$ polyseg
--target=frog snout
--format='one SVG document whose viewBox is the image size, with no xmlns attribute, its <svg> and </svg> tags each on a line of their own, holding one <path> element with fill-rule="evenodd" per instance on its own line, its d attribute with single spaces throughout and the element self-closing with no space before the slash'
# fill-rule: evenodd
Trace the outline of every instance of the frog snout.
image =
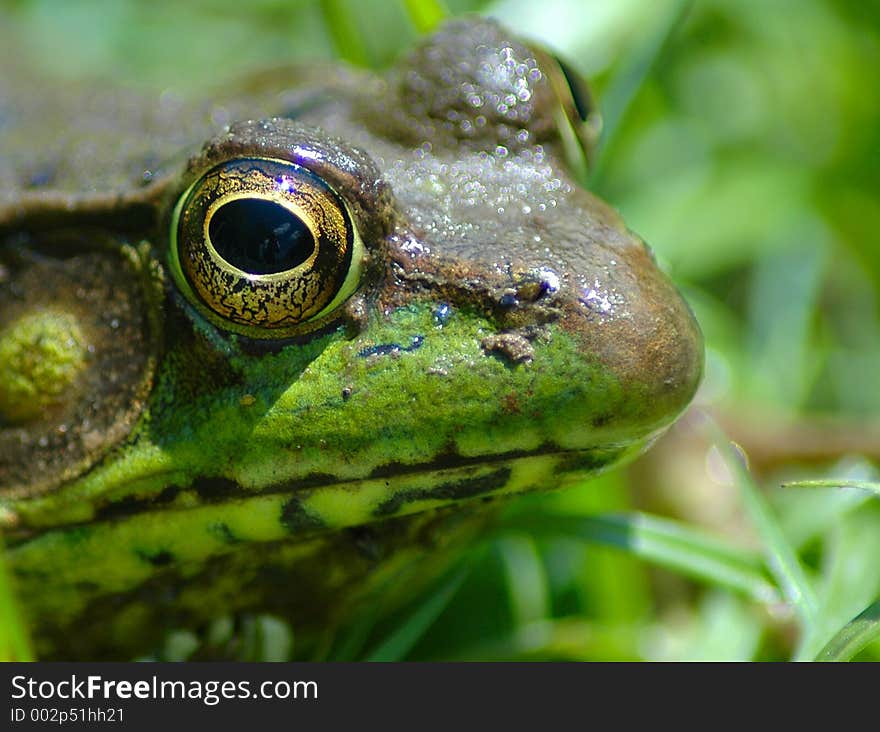
<svg viewBox="0 0 880 732">
<path fill-rule="evenodd" d="M 692 311 L 669 279 L 657 266 L 648 248 L 639 241 L 637 245 L 620 251 L 601 266 L 588 268 L 572 275 L 565 289 L 559 293 L 563 301 L 561 327 L 576 339 L 583 358 L 593 362 L 613 386 L 609 399 L 617 404 L 608 414 L 606 429 L 647 434 L 667 425 L 690 403 L 701 380 L 704 356 L 702 335 Z"/>
</svg>

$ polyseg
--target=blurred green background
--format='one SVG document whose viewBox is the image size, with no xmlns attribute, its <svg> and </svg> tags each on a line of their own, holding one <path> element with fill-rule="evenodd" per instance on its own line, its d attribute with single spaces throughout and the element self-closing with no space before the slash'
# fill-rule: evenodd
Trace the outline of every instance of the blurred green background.
<svg viewBox="0 0 880 732">
<path fill-rule="evenodd" d="M 553 49 L 590 80 L 606 121 L 599 156 L 589 182 L 649 242 L 698 315 L 707 340 L 706 380 L 691 411 L 646 457 L 572 492 L 531 497 L 512 506 L 497 534 L 472 551 L 455 572 L 406 611 L 335 640 L 326 657 L 436 659 L 778 659 L 814 657 L 837 630 L 880 597 L 880 505 L 870 492 L 855 488 L 781 487 L 792 479 L 873 480 L 880 447 L 880 306 L 880 84 L 880 5 L 852 0 L 560 0 L 448 1 L 449 13 L 485 13 Z M 402 2 L 234 2 L 5 0 L 0 22 L 23 43 L 22 64 L 56 75 L 187 91 L 232 81 L 250 69 L 297 60 L 335 57 L 378 68 L 388 64 L 418 36 Z M 775 545 L 749 506 L 749 488 L 716 448 L 703 416 L 709 414 L 740 447 L 780 534 Z M 741 562 L 768 587 L 731 580 L 720 570 L 692 568 L 713 547 Z M 805 612 L 773 564 L 780 547 L 791 551 L 813 597 Z M 667 517 L 684 556 L 650 545 L 655 517 Z M 880 647 L 873 643 L 857 657 L 880 659 Z M 703 534 L 719 544 L 700 548 Z M 627 530 L 614 534 L 616 516 Z"/>
</svg>

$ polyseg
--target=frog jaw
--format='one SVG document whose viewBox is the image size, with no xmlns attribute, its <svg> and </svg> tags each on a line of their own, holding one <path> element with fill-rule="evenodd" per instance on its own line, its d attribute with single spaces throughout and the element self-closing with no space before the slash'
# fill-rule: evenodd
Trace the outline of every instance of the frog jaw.
<svg viewBox="0 0 880 732">
<path fill-rule="evenodd" d="M 168 353 L 143 418 L 128 441 L 113 456 L 62 491 L 13 506 L 19 529 L 10 534 L 10 558 L 27 588 L 35 577 L 52 583 L 52 593 L 25 592 L 38 617 L 52 617 L 54 630 L 97 608 L 105 599 L 143 592 L 163 578 L 179 575 L 180 592 L 224 593 L 229 579 L 202 580 L 219 562 L 225 579 L 244 556 L 284 554 L 295 576 L 306 565 L 331 563 L 328 546 L 348 546 L 345 529 L 377 527 L 378 537 L 398 526 L 420 526 L 451 505 L 474 504 L 479 510 L 487 499 L 571 485 L 642 450 L 660 426 L 653 424 L 626 438 L 607 425 L 607 409 L 625 414 L 625 397 L 613 378 L 585 361 L 576 341 L 561 328 L 550 328 L 535 344 L 531 361 L 515 363 L 481 345 L 496 330 L 485 317 L 428 301 L 394 310 L 351 341 L 338 331 L 299 346 L 256 357 L 239 352 L 230 359 L 244 382 L 188 401 L 179 399 L 187 381 L 174 369 L 193 367 Z M 396 561 L 368 580 L 370 587 L 401 565 Z M 215 607 L 236 607 L 242 600 L 223 595 Z M 291 377 L 286 388 L 271 390 L 281 372 Z M 130 634 L 120 629 L 106 636 L 117 642 Z M 164 403 L 183 405 L 170 414 L 161 411 Z M 402 548 L 402 562 L 415 550 Z M 123 615 L 113 627 L 125 628 Z"/>
<path fill-rule="evenodd" d="M 644 395 L 627 388 L 596 359 L 585 358 L 580 344 L 562 325 L 548 324 L 534 339 L 531 358 L 518 364 L 485 344 L 497 330 L 484 316 L 427 300 L 391 311 L 351 341 L 340 330 L 276 353 L 250 356 L 239 351 L 228 360 L 238 376 L 223 388 L 197 393 L 185 371 L 206 367 L 170 353 L 166 357 L 144 417 L 125 444 L 99 466 L 61 491 L 12 506 L 21 524 L 35 527 L 92 521 L 102 516 L 158 508 L 189 507 L 270 493 L 306 498 L 314 526 L 331 529 L 417 510 L 425 502 L 433 507 L 470 495 L 556 487 L 558 470 L 584 475 L 643 448 L 676 414 L 647 415 Z M 543 477 L 530 469 L 530 479 L 500 480 L 479 491 L 464 478 L 485 476 L 486 467 L 517 459 L 546 458 Z M 428 483 L 438 485 L 436 498 L 428 495 Z M 446 484 L 461 482 L 458 493 Z"/>
</svg>

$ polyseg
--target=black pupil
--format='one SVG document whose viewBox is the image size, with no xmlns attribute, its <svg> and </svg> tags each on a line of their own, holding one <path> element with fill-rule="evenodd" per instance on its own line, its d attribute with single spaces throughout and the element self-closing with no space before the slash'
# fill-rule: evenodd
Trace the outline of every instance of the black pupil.
<svg viewBox="0 0 880 732">
<path fill-rule="evenodd" d="M 301 264 L 309 258 L 315 249 L 314 237 L 303 221 L 289 210 L 274 202 L 256 198 L 243 198 L 228 202 L 215 211 L 209 223 L 209 237 L 217 253 L 230 264 L 243 271 L 253 274 L 271 274 L 291 269 Z"/>
</svg>

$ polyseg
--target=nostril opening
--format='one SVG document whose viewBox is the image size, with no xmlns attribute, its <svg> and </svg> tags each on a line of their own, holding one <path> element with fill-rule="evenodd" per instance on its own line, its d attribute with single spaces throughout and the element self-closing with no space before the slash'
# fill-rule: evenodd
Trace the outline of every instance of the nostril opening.
<svg viewBox="0 0 880 732">
<path fill-rule="evenodd" d="M 546 267 L 540 267 L 521 275 L 515 285 L 517 299 L 524 302 L 534 302 L 549 294 L 556 292 L 559 288 L 560 281 L 558 275 L 552 270 Z"/>
</svg>

